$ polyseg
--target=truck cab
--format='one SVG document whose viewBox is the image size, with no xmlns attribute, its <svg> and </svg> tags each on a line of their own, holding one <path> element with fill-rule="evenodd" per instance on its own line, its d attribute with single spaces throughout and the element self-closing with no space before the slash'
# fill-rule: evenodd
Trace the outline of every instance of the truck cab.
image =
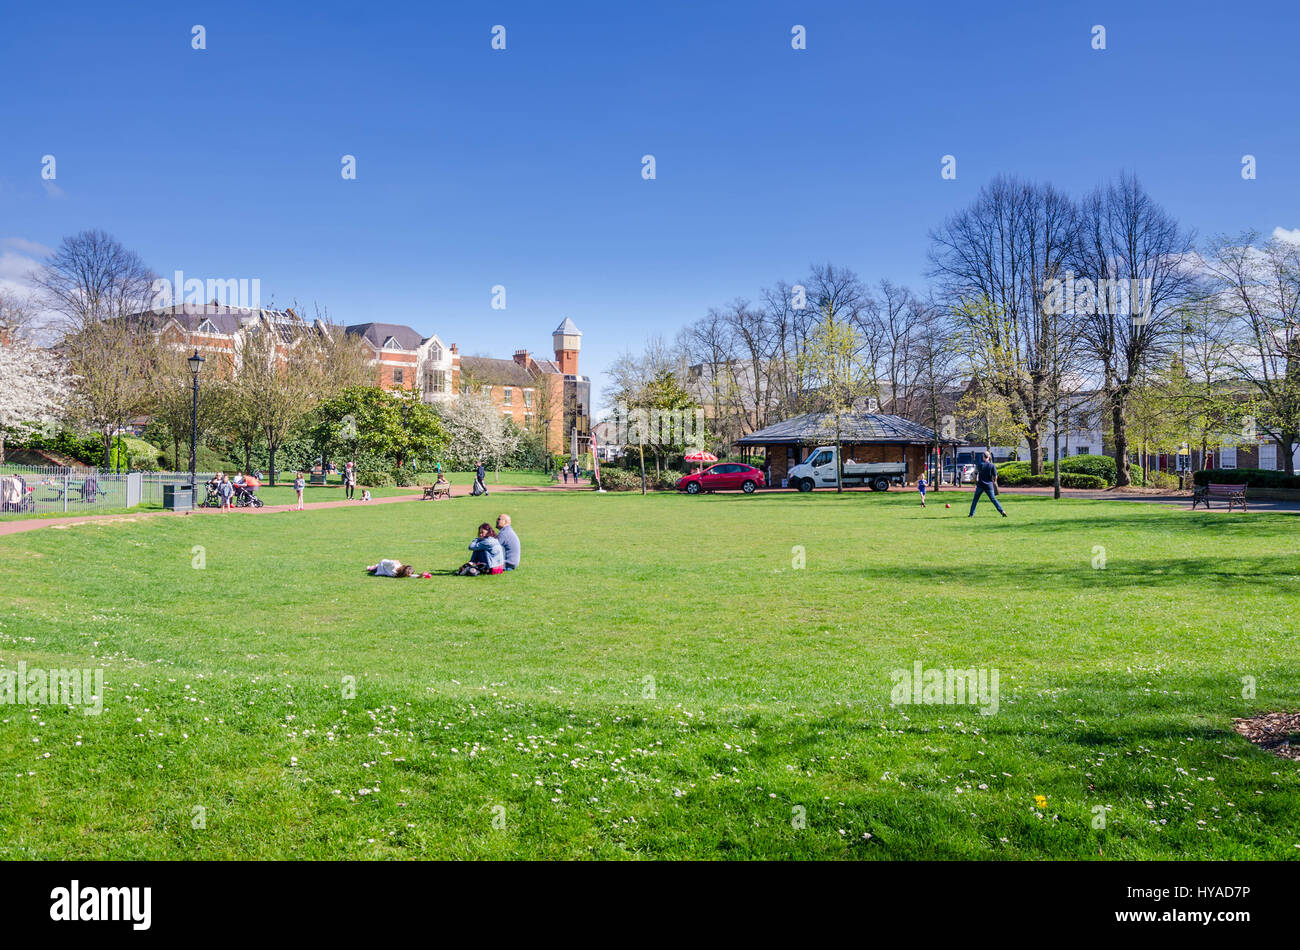
<svg viewBox="0 0 1300 950">
<path fill-rule="evenodd" d="M 838 454 L 835 446 L 819 446 L 811 453 L 806 461 L 789 469 L 788 484 L 800 491 L 811 491 L 815 488 L 834 488 L 837 483 Z M 841 482 L 846 487 L 868 486 L 875 491 L 887 491 L 891 484 L 903 484 L 906 476 L 906 462 L 856 462 L 850 461 L 845 464 Z"/>
</svg>

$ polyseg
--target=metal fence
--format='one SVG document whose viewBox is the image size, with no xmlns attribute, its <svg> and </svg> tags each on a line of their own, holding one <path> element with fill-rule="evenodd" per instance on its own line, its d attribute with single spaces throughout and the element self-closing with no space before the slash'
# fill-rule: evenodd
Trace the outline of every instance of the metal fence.
<svg viewBox="0 0 1300 950">
<path fill-rule="evenodd" d="M 189 472 L 156 472 L 102 473 L 95 469 L 76 469 L 0 464 L 0 519 L 49 514 L 74 515 L 134 507 L 142 504 L 158 507 L 163 503 L 163 485 L 188 485 Z M 204 482 L 212 478 L 215 473 L 198 473 L 201 502 Z"/>
</svg>

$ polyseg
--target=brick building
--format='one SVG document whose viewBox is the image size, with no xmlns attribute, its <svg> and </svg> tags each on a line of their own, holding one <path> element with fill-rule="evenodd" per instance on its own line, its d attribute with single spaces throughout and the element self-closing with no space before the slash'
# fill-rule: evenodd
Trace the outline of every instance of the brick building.
<svg viewBox="0 0 1300 950">
<path fill-rule="evenodd" d="M 347 326 L 347 332 L 361 335 L 370 348 L 376 371 L 376 385 L 389 389 L 418 390 L 426 402 L 450 401 L 472 392 L 482 392 L 520 427 L 542 431 L 552 452 L 571 451 L 575 435 L 580 445 L 590 434 L 590 380 L 578 372 L 582 333 L 568 317 L 552 333 L 554 359 L 538 359 L 525 349 L 516 350 L 511 359 L 461 355 L 457 344 L 446 345 L 437 335 L 425 337 L 406 325 L 370 323 Z"/>
<path fill-rule="evenodd" d="M 374 384 L 382 389 L 418 392 L 425 402 L 447 402 L 471 391 L 483 392 L 520 427 L 542 431 L 552 452 L 570 452 L 576 436 L 580 451 L 590 432 L 590 380 L 578 373 L 582 333 L 568 317 L 552 333 L 554 359 L 537 359 L 526 349 L 516 350 L 512 358 L 462 357 L 456 344 L 446 344 L 437 334 L 425 336 L 407 325 L 373 322 L 345 326 L 345 333 L 361 338 L 375 371 Z M 165 342 L 187 350 L 195 349 L 209 361 L 210 370 L 235 367 L 241 340 L 247 333 L 263 331 L 279 333 L 289 346 L 306 330 L 327 328 L 319 321 L 305 322 L 290 310 L 282 311 L 213 305 L 176 305 L 143 312 L 127 318 L 143 322 Z"/>
</svg>

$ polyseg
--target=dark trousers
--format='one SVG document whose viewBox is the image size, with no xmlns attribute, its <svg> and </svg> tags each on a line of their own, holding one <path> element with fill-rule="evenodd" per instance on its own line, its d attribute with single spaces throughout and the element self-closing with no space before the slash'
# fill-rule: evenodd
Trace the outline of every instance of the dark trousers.
<svg viewBox="0 0 1300 950">
<path fill-rule="evenodd" d="M 353 499 L 354 495 L 355 485 L 349 482 L 345 486 L 345 495 L 346 499 Z"/>
<path fill-rule="evenodd" d="M 970 510 L 970 515 L 973 516 L 975 512 L 977 504 L 982 494 L 986 494 L 999 513 L 1004 513 L 1002 508 L 995 494 L 988 485 L 982 482 L 977 483 Z"/>
</svg>

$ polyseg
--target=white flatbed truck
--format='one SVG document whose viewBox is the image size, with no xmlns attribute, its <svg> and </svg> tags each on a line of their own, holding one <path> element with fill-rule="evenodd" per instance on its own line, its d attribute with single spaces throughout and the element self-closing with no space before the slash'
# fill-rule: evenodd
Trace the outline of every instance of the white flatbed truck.
<svg viewBox="0 0 1300 950">
<path fill-rule="evenodd" d="M 816 447 L 805 462 L 790 468 L 786 484 L 801 491 L 811 491 L 815 488 L 834 488 L 837 484 L 836 470 L 838 457 L 835 445 Z M 891 485 L 902 485 L 906 481 L 906 462 L 858 462 L 850 461 L 845 463 L 842 475 L 843 487 L 869 487 L 874 491 L 887 491 Z"/>
</svg>

